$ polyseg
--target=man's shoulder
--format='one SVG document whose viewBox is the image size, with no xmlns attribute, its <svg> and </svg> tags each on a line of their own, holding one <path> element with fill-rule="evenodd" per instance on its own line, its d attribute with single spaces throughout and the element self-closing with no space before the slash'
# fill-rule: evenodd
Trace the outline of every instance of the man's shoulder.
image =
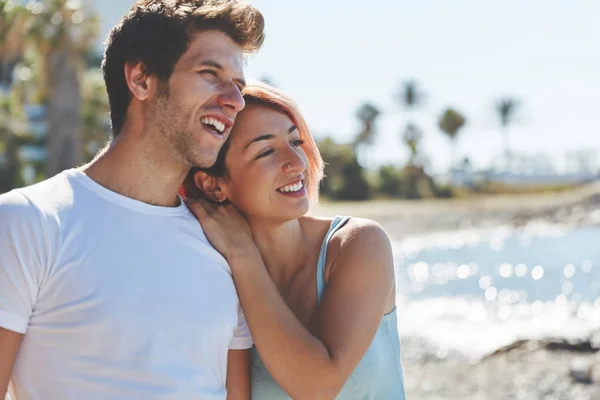
<svg viewBox="0 0 600 400">
<path fill-rule="evenodd" d="M 62 204 L 72 202 L 73 194 L 73 190 L 72 183 L 68 176 L 68 173 L 64 172 L 41 182 L 25 187 L 14 189 L 7 193 L 0 194 L 0 220 L 28 218 L 37 218 L 42 214 L 55 213 Z"/>
</svg>

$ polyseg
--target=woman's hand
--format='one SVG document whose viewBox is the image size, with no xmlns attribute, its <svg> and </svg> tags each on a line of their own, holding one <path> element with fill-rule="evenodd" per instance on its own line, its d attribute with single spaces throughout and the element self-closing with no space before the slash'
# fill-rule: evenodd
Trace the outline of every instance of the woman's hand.
<svg viewBox="0 0 600 400">
<path fill-rule="evenodd" d="M 231 205 L 221 205 L 213 204 L 201 199 L 188 199 L 185 200 L 188 207 L 193 213 L 199 221 L 209 241 L 229 262 L 233 256 L 249 254 L 247 252 L 257 251 L 249 225 L 243 216 Z"/>
</svg>

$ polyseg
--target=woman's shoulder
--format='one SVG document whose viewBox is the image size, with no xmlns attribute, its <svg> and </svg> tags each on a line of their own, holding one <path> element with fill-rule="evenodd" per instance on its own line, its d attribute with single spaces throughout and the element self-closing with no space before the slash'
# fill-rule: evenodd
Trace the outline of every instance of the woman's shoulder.
<svg viewBox="0 0 600 400">
<path fill-rule="evenodd" d="M 347 221 L 331 238 L 330 246 L 340 252 L 356 252 L 358 248 L 360 250 L 366 247 L 375 246 L 379 248 L 382 246 L 388 246 L 390 242 L 388 235 L 380 224 L 375 221 L 369 219 L 356 217 L 349 217 Z"/>
<path fill-rule="evenodd" d="M 388 235 L 380 224 L 372 220 L 363 218 L 354 217 L 350 217 L 344 225 L 335 232 L 328 245 L 327 252 L 326 277 L 330 277 L 334 272 L 340 268 L 358 268 L 366 274 L 372 273 L 374 268 L 381 268 L 385 270 L 393 269 L 393 258 L 391 244 Z"/>
<path fill-rule="evenodd" d="M 358 253 L 362 252 L 367 248 L 372 248 L 376 250 L 391 248 L 389 237 L 381 225 L 375 221 L 368 219 L 348 216 L 346 222 L 335 231 L 328 244 L 327 255 L 327 259 L 331 260 L 333 256 L 342 253 Z M 325 237 L 335 218 L 327 217 L 306 216 L 302 218 L 302 223 L 305 227 L 305 231 L 319 237 L 321 242 Z"/>
<path fill-rule="evenodd" d="M 344 241 L 350 239 L 356 239 L 357 235 L 362 241 L 366 238 L 379 237 L 380 239 L 385 238 L 387 241 L 387 234 L 381 225 L 375 221 L 364 218 L 348 216 L 341 216 L 337 218 L 343 218 L 347 220 L 335 233 L 332 239 Z M 318 230 L 328 230 L 335 219 L 336 218 L 330 217 L 305 216 L 300 219 L 302 224 L 309 228 L 311 230 L 315 229 Z"/>
</svg>

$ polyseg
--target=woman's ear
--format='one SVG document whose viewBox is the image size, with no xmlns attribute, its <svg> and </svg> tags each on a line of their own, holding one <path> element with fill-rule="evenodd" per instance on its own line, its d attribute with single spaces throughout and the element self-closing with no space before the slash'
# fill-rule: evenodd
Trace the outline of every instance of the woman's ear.
<svg viewBox="0 0 600 400">
<path fill-rule="evenodd" d="M 221 203 L 228 199 L 227 198 L 222 186 L 222 181 L 218 178 L 212 176 L 203 171 L 197 171 L 193 177 L 194 185 L 202 194 L 207 199 Z"/>
</svg>

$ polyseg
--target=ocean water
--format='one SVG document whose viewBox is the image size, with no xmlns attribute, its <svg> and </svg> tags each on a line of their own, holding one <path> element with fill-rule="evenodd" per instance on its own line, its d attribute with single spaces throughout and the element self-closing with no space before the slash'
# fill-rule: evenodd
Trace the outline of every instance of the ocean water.
<svg viewBox="0 0 600 400">
<path fill-rule="evenodd" d="M 536 222 L 520 228 L 504 226 L 489 230 L 475 229 L 446 232 L 410 237 L 393 244 L 396 266 L 398 317 L 400 335 L 405 338 L 419 338 L 430 344 L 439 358 L 445 358 L 451 351 L 475 360 L 501 347 L 520 339 L 564 338 L 568 340 L 585 338 L 593 330 L 600 328 L 600 227 L 573 228 Z"/>
</svg>

